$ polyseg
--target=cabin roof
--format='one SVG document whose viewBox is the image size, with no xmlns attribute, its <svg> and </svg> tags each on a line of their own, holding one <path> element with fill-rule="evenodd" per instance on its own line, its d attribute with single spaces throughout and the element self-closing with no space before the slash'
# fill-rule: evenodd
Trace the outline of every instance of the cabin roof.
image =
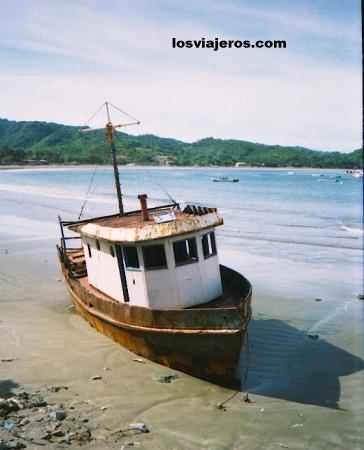
<svg viewBox="0 0 364 450">
<path fill-rule="evenodd" d="M 223 220 L 219 215 L 216 208 L 208 208 L 191 205 L 187 205 L 187 207 L 182 211 L 176 208 L 167 207 L 154 208 L 148 209 L 149 220 L 144 220 L 143 215 L 141 210 L 135 211 L 122 216 L 115 215 L 103 218 L 92 219 L 78 223 L 74 223 L 67 225 L 71 230 L 79 232 L 83 236 L 115 242 L 126 243 L 133 243 L 149 241 L 191 233 L 208 228 L 215 227 L 223 224 Z M 158 223 L 156 222 L 163 216 L 165 221 Z M 170 213 L 170 217 L 164 215 Z"/>
</svg>

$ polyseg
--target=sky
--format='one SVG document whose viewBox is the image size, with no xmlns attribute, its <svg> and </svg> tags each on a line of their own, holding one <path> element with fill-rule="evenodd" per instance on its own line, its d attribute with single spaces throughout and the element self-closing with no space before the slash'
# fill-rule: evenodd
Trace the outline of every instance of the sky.
<svg viewBox="0 0 364 450">
<path fill-rule="evenodd" d="M 141 126 L 125 128 L 127 132 L 139 134 L 155 134 L 191 142 L 206 137 L 246 140 L 268 144 L 294 145 L 323 150 L 349 151 L 361 147 L 362 88 L 360 0 L 198 0 L 110 0 L 103 2 L 96 0 L 2 0 L 0 19 L 0 117 L 12 120 L 38 120 L 76 125 L 82 124 L 106 99 L 139 119 Z M 287 40 L 287 49 L 221 49 L 216 52 L 209 49 L 172 49 L 172 37 L 185 40 L 211 39 L 262 40 Z M 104 120 L 100 115 L 90 125 L 99 127 Z M 126 118 L 115 115 L 113 119 L 118 123 Z"/>
</svg>

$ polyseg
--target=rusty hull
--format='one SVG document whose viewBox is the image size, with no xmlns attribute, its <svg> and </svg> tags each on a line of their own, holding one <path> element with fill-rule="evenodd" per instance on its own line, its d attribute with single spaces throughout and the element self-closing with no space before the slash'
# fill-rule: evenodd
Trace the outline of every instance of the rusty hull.
<svg viewBox="0 0 364 450">
<path fill-rule="evenodd" d="M 153 310 L 114 301 L 87 284 L 87 277 L 71 278 L 61 258 L 62 271 L 73 303 L 78 313 L 88 321 L 92 327 L 138 355 L 172 368 L 179 370 L 197 377 L 228 386 L 236 383 L 235 375 L 241 349 L 244 344 L 246 331 L 251 315 L 251 287 L 249 281 L 236 272 L 221 265 L 221 272 L 224 290 L 228 299 L 228 305 L 222 300 L 209 307 L 209 304 L 194 308 L 161 310 Z"/>
</svg>

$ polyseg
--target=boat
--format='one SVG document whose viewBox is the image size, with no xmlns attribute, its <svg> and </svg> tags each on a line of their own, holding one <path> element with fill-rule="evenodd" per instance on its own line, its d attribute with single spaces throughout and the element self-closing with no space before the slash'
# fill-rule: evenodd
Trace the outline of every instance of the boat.
<svg viewBox="0 0 364 450">
<path fill-rule="evenodd" d="M 214 182 L 231 182 L 235 183 L 240 181 L 239 180 L 238 178 L 234 178 L 225 176 L 221 176 L 219 177 L 213 177 L 212 180 Z"/>
<path fill-rule="evenodd" d="M 230 268 L 219 264 L 219 258 L 215 232 L 216 227 L 223 225 L 223 219 L 216 208 L 191 204 L 182 206 L 175 201 L 155 207 L 149 207 L 147 194 L 139 194 L 140 209 L 124 212 L 114 140 L 117 127 L 110 122 L 109 104 L 105 102 L 108 113 L 106 133 L 111 148 L 116 191 L 119 209 L 117 214 L 87 219 L 67 220 L 59 219 L 61 238 L 57 249 L 63 277 L 76 311 L 97 330 L 138 355 L 166 366 L 209 381 L 229 386 L 238 383 L 237 369 L 241 353 L 246 347 L 248 325 L 252 314 L 251 304 L 252 294 L 251 284 L 244 276 Z"/>
<path fill-rule="evenodd" d="M 363 178 L 363 170 L 361 169 L 356 169 L 352 170 L 346 170 L 346 174 L 350 175 L 355 178 Z"/>
</svg>

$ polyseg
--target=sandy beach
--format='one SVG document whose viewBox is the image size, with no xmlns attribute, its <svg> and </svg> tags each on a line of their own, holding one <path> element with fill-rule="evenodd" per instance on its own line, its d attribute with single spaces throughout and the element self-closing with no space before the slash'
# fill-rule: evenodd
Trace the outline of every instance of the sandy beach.
<svg viewBox="0 0 364 450">
<path fill-rule="evenodd" d="M 269 364 L 279 369 L 274 378 L 281 380 L 277 386 L 291 384 L 291 394 L 271 388 L 271 395 L 250 394 L 251 403 L 244 402 L 244 393 L 239 393 L 224 405 L 226 409 L 218 409 L 218 405 L 228 399 L 234 392 L 168 369 L 148 361 L 138 362 L 134 355 L 97 333 L 72 311 L 57 267 L 53 242 L 39 241 L 30 243 L 18 243 L 0 251 L 2 285 L 0 325 L 1 358 L 15 358 L 10 362 L 0 362 L 0 396 L 9 396 L 20 389 L 45 392 L 49 405 L 75 406 L 70 415 L 85 417 L 92 434 L 92 440 L 83 445 L 83 449 L 119 449 L 128 444 L 141 449 L 207 449 L 211 450 L 232 449 L 361 449 L 363 442 L 361 422 L 363 410 L 363 360 L 335 347 L 307 340 L 303 334 L 273 320 L 256 318 L 252 324 L 251 339 L 256 345 L 259 340 L 264 340 L 268 354 L 256 354 L 255 372 L 267 370 L 261 376 L 269 376 Z M 287 352 L 298 340 L 305 350 L 295 359 L 291 349 L 288 370 L 279 370 L 282 351 Z M 121 438 L 116 432 L 135 422 L 145 423 L 150 429 L 149 433 L 130 432 Z M 331 378 L 321 378 L 324 355 L 324 365 L 344 362 L 347 367 L 338 366 Z M 317 377 L 306 379 L 302 371 L 306 365 L 317 364 Z M 169 384 L 158 382 L 160 376 L 176 373 L 179 377 Z M 67 386 L 68 390 L 51 393 L 46 389 L 55 385 Z M 62 448 L 61 444 L 45 442 L 46 448 Z M 351 350 L 357 345 L 348 336 L 346 346 Z M 296 383 L 305 383 L 305 390 L 297 390 Z M 62 445 L 66 448 L 78 448 L 78 444 Z M 92 376 L 102 376 L 100 380 L 90 381 Z M 294 398 L 297 391 L 303 393 L 302 398 Z M 41 448 L 28 442 L 27 448 Z"/>
</svg>

